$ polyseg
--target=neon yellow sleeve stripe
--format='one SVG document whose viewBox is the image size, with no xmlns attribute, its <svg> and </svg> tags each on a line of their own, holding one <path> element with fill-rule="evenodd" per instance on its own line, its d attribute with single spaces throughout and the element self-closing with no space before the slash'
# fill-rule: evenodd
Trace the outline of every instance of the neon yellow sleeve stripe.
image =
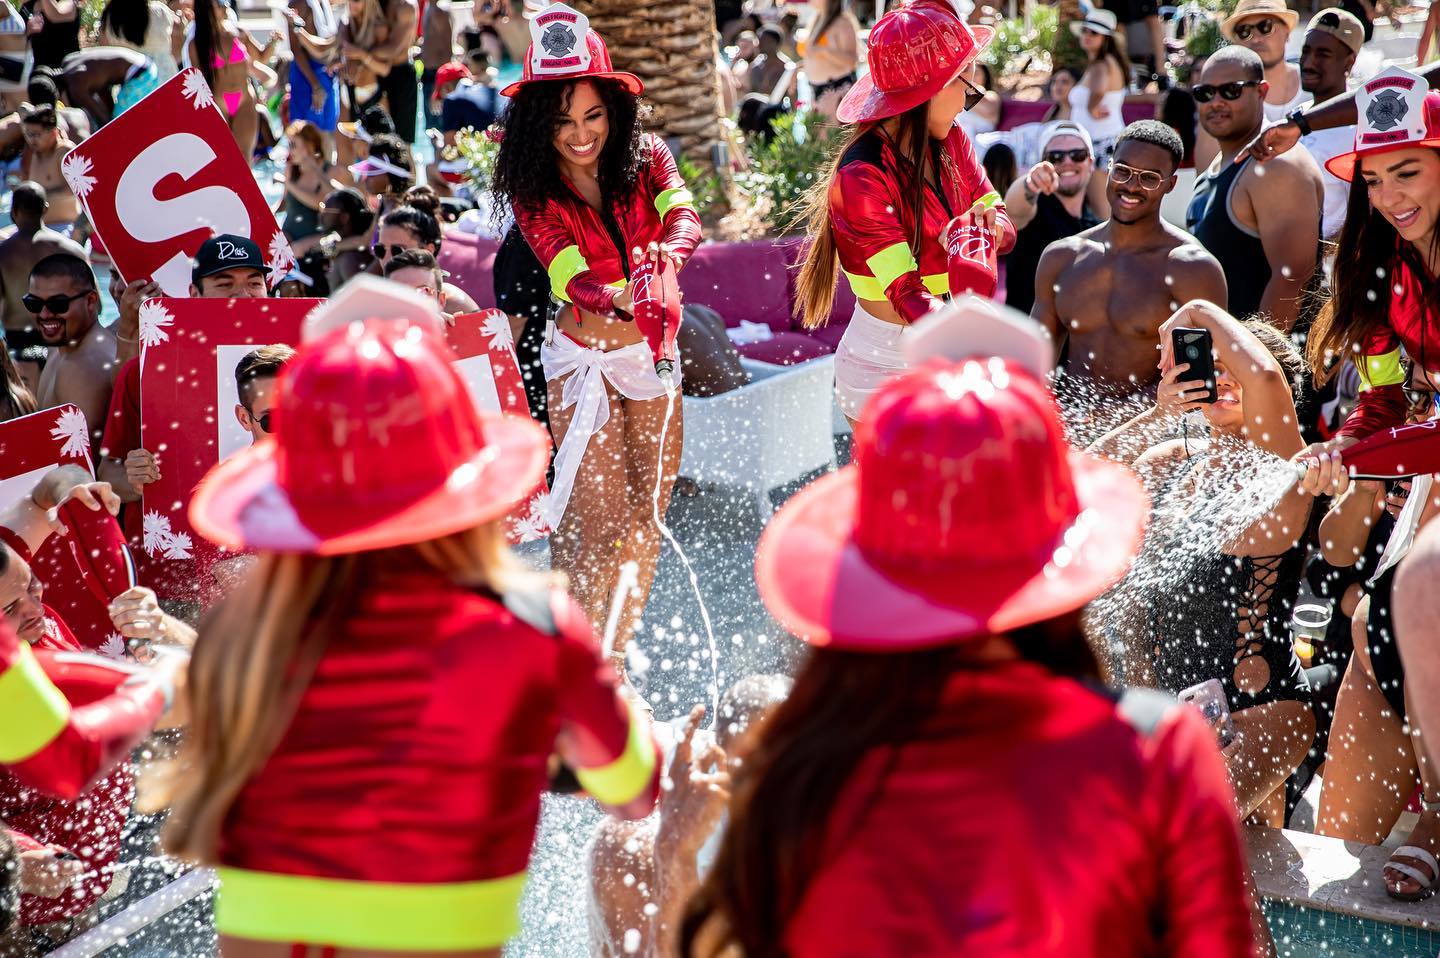
<svg viewBox="0 0 1440 958">
<path fill-rule="evenodd" d="M 891 245 L 869 257 L 866 261 L 881 291 L 887 290 L 892 283 L 901 276 L 918 268 L 915 258 L 907 243 L 901 242 Z"/>
<path fill-rule="evenodd" d="M 17 660 L 0 675 L 0 763 L 11 764 L 31 758 L 54 740 L 66 726 L 70 713 L 70 703 L 45 673 L 28 645 L 22 643 Z"/>
<path fill-rule="evenodd" d="M 683 207 L 694 209 L 694 198 L 692 192 L 686 188 L 682 187 L 663 191 L 655 199 L 655 205 L 662 220 L 673 209 Z"/>
<path fill-rule="evenodd" d="M 997 192 L 993 190 L 979 198 L 976 202 L 980 203 L 984 209 L 991 209 L 1001 204 L 1002 200 L 1002 196 Z"/>
<path fill-rule="evenodd" d="M 271 942 L 321 941 L 340 948 L 386 951 L 469 951 L 499 947 L 520 932 L 519 905 L 526 879 L 525 873 L 475 882 L 447 884 L 382 883 L 219 868 L 220 890 L 215 906 L 217 928 L 227 935 Z"/>
<path fill-rule="evenodd" d="M 571 245 L 561 250 L 552 260 L 547 269 L 553 293 L 563 302 L 571 302 L 567 292 L 568 283 L 577 275 L 589 269 L 588 263 L 577 245 Z"/>
<path fill-rule="evenodd" d="M 885 288 L 880 287 L 878 280 L 873 277 L 846 272 L 845 275 L 855 296 L 859 299 L 877 302 L 886 302 Z M 947 273 L 922 276 L 922 281 L 928 291 L 935 296 L 943 296 L 949 293 L 949 277 Z"/>
<path fill-rule="evenodd" d="M 922 281 L 927 290 L 933 295 L 938 296 L 943 296 L 949 294 L 950 290 L 949 285 L 949 273 L 942 273 L 922 276 Z"/>
<path fill-rule="evenodd" d="M 600 767 L 576 770 L 576 777 L 587 793 L 603 804 L 615 806 L 623 805 L 637 798 L 649 784 L 655 768 L 656 755 L 648 721 L 632 708 L 626 746 L 621 755 L 610 763 Z"/>
<path fill-rule="evenodd" d="M 1360 376 L 1362 391 L 1388 385 L 1403 384 L 1405 377 L 1401 362 L 1401 350 L 1398 348 L 1382 355 L 1365 355 L 1356 365 Z"/>
</svg>

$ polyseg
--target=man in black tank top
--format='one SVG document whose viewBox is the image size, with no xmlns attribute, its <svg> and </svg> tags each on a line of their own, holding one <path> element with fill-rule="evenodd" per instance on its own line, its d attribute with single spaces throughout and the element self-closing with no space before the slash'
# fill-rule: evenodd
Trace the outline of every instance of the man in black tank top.
<svg viewBox="0 0 1440 958">
<path fill-rule="evenodd" d="M 1086 201 L 1086 188 L 1094 168 L 1093 148 L 1088 132 L 1070 121 L 1059 121 L 1049 125 L 1041 136 L 1041 161 L 1010 186 L 1005 198 L 1006 208 L 1017 230 L 1016 244 L 1006 258 L 1006 305 L 1028 314 L 1033 305 L 1035 270 L 1046 247 L 1057 240 L 1074 235 L 1100 222 Z"/>
<path fill-rule="evenodd" d="M 1318 260 L 1323 185 L 1318 167 L 1302 147 L 1267 162 L 1262 173 L 1253 161 L 1233 162 L 1263 125 L 1266 87 L 1262 62 L 1252 50 L 1232 45 L 1211 56 L 1194 91 L 1202 127 L 1220 143 L 1220 155 L 1198 180 L 1187 214 L 1187 227 L 1222 265 L 1229 290 L 1228 311 L 1239 318 L 1263 312 L 1274 326 L 1289 333 L 1300 315 L 1304 289 L 1314 273 Z"/>
</svg>

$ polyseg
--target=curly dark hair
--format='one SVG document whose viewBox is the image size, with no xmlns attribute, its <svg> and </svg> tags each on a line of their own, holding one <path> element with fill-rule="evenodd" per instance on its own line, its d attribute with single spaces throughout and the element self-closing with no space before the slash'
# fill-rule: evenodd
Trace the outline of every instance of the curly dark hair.
<svg viewBox="0 0 1440 958">
<path fill-rule="evenodd" d="M 515 206 L 539 206 L 565 192 L 552 142 L 558 121 L 567 110 L 576 85 L 584 81 L 593 84 L 609 116 L 609 133 L 599 159 L 598 179 L 605 208 L 628 200 L 645 163 L 642 121 L 648 111 L 637 98 L 612 80 L 591 78 L 587 80 L 534 82 L 524 85 L 510 101 L 500 121 L 504 132 L 500 143 L 492 185 L 497 226 Z"/>
</svg>

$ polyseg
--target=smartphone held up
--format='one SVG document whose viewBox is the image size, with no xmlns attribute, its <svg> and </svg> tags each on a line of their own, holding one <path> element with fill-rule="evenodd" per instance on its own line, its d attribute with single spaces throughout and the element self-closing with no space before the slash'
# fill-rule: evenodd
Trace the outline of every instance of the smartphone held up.
<svg viewBox="0 0 1440 958">
<path fill-rule="evenodd" d="M 1200 403 L 1215 403 L 1218 397 L 1211 331 L 1202 328 L 1176 327 L 1171 332 L 1172 355 L 1176 365 L 1188 364 L 1188 369 L 1183 377 L 1187 381 L 1202 381 L 1206 388 L 1205 394 L 1187 397 Z"/>
</svg>

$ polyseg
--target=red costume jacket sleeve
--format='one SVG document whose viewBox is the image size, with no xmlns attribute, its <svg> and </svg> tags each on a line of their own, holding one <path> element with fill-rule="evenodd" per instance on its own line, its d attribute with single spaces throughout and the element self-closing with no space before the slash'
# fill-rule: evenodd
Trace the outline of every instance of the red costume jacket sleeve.
<svg viewBox="0 0 1440 958">
<path fill-rule="evenodd" d="M 1361 388 L 1355 407 L 1339 431 L 1339 435 L 1360 439 L 1385 429 L 1404 425 L 1408 414 L 1408 406 L 1403 387 L 1405 376 L 1402 360 L 1402 343 L 1394 329 L 1387 325 L 1368 333 L 1354 359 L 1361 382 Z"/>
<path fill-rule="evenodd" d="M 649 719 L 643 712 L 628 705 L 618 692 L 614 669 L 601 659 L 588 622 L 579 607 L 564 593 L 557 593 L 552 604 L 560 649 L 560 673 L 559 704 L 563 729 L 557 744 L 560 755 L 589 794 L 621 817 L 640 818 L 650 813 L 658 796 L 661 765 L 658 747 L 651 734 Z"/>
<path fill-rule="evenodd" d="M 988 199 L 987 205 L 994 205 L 996 210 L 996 226 L 999 233 L 998 255 L 1004 255 L 1011 251 L 1015 245 L 1017 234 L 1003 203 L 1003 196 L 995 189 L 981 163 L 968 136 L 957 128 L 958 136 L 954 137 L 956 162 L 959 167 L 963 183 L 972 184 L 968 202 L 971 207 L 976 202 Z M 965 211 L 955 210 L 960 213 Z"/>
<path fill-rule="evenodd" d="M 554 291 L 580 309 L 597 315 L 617 317 L 613 299 L 616 291 L 610 288 L 589 268 L 574 238 L 553 203 L 538 207 L 521 207 L 516 209 L 516 220 L 523 236 L 547 271 Z"/>
<path fill-rule="evenodd" d="M 23 784 L 72 801 L 121 760 L 147 735 L 166 708 L 166 691 L 154 683 L 121 686 L 111 695 L 86 706 L 74 708 L 42 669 L 30 647 L 19 640 L 9 628 L 0 624 L 0 762 Z"/>
<path fill-rule="evenodd" d="M 1245 874 L 1247 866 L 1238 826 L 1236 806 L 1226 767 L 1209 726 L 1189 708 L 1176 706 L 1146 741 L 1152 752 L 1151 768 L 1158 779 L 1150 791 L 1150 812 L 1158 823 L 1160 841 L 1157 845 L 1163 889 L 1157 904 L 1157 920 L 1165 935 L 1161 952 L 1175 958 L 1249 958 L 1253 953 L 1253 934 Z"/>
<path fill-rule="evenodd" d="M 913 323 L 928 313 L 943 306 L 943 301 L 926 289 L 907 236 L 896 213 L 900 200 L 895 194 L 891 178 L 871 163 L 857 162 L 842 166 L 833 181 L 829 193 L 831 223 L 838 243 L 844 242 L 867 253 L 866 263 L 889 302 L 906 321 Z"/>
<path fill-rule="evenodd" d="M 654 204 L 663 224 L 661 244 L 680 256 L 681 265 L 688 260 L 702 239 L 701 222 L 694 205 L 693 195 L 686 185 L 668 148 L 660 138 L 652 134 L 649 138 L 650 154 L 647 170 Z"/>
</svg>

